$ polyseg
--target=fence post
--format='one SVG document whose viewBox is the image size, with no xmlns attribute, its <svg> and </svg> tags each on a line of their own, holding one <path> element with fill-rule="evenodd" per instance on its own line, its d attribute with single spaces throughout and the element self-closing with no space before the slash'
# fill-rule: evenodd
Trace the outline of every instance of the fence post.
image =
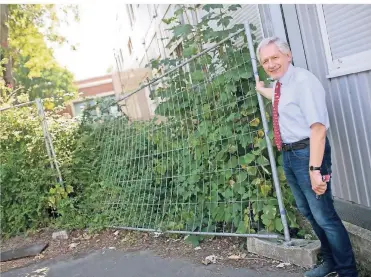
<svg viewBox="0 0 371 277">
<path fill-rule="evenodd" d="M 35 99 L 36 104 L 38 113 L 41 118 L 41 124 L 43 132 L 46 147 L 48 156 L 49 156 L 51 167 L 53 169 L 55 168 L 57 172 L 58 176 L 57 180 L 60 185 L 63 185 L 63 181 L 59 167 L 53 145 L 52 139 L 49 133 L 45 114 L 42 103 L 40 98 L 36 98 L 38 99 Z"/>
<path fill-rule="evenodd" d="M 265 108 L 263 100 L 261 94 L 257 93 L 258 100 L 260 109 L 266 141 L 268 150 L 271 167 L 272 171 L 272 175 L 277 197 L 279 207 L 280 211 L 281 219 L 283 225 L 285 241 L 288 242 L 290 241 L 290 237 L 287 220 L 285 208 L 282 199 L 282 195 L 278 177 L 276 164 L 272 146 L 271 142 L 268 135 L 269 131 L 266 116 Z M 249 50 L 250 54 L 254 76 L 258 76 L 258 73 L 255 53 L 253 44 L 252 37 L 249 25 L 249 21 L 244 23 L 245 33 L 247 37 Z"/>
</svg>

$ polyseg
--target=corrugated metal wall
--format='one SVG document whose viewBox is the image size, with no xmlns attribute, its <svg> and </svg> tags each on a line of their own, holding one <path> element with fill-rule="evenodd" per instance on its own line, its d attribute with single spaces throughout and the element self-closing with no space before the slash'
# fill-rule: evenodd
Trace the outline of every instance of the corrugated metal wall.
<svg viewBox="0 0 371 277">
<path fill-rule="evenodd" d="M 255 36 L 257 41 L 260 41 L 262 38 L 262 28 L 260 20 L 258 6 L 256 5 L 241 5 L 241 8 L 236 11 L 231 12 L 229 13 L 233 18 L 231 21 L 230 26 L 232 26 L 236 24 L 243 24 L 247 21 L 255 26 L 257 30 L 252 32 Z"/>
<path fill-rule="evenodd" d="M 263 36 L 263 32 L 261 23 L 259 13 L 258 5 L 252 5 L 250 4 L 246 5 L 242 4 L 240 9 L 239 7 L 236 11 L 231 11 L 227 12 L 227 15 L 232 17 L 228 27 L 232 27 L 236 24 L 243 24 L 247 21 L 252 24 L 256 27 L 256 31 L 251 32 L 254 34 L 257 41 L 261 40 Z M 214 21 L 208 24 L 215 30 L 222 30 L 222 26 L 218 27 L 216 22 Z M 199 12 L 199 20 L 208 13 L 204 10 L 200 8 Z M 225 7 L 229 7 L 226 4 Z"/>
<path fill-rule="evenodd" d="M 333 157 L 333 168 L 334 172 L 333 181 L 333 192 L 335 197 L 360 204 L 367 207 L 371 207 L 371 71 L 367 71 L 329 79 L 325 77 L 328 73 L 324 47 L 322 41 L 316 6 L 314 5 L 296 5 L 297 14 L 303 42 L 306 57 L 309 70 L 315 74 L 321 81 L 327 92 L 327 103 L 331 124 L 329 137 L 332 143 Z"/>
</svg>

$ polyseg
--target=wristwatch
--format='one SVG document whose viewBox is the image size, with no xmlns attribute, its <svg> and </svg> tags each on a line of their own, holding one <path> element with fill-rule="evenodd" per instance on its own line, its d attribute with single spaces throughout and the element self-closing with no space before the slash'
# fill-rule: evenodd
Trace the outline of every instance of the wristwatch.
<svg viewBox="0 0 371 277">
<path fill-rule="evenodd" d="M 310 171 L 314 171 L 321 170 L 321 167 L 310 166 L 309 169 Z"/>
</svg>

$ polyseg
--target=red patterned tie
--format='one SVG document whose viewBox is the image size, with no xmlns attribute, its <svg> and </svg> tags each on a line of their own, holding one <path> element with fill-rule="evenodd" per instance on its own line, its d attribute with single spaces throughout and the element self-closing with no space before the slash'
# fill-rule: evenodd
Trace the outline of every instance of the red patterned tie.
<svg viewBox="0 0 371 277">
<path fill-rule="evenodd" d="M 275 88 L 274 98 L 273 111 L 273 122 L 274 140 L 276 145 L 279 151 L 281 150 L 282 142 L 279 125 L 278 118 L 278 108 L 279 100 L 281 92 L 280 93 L 281 83 L 277 81 Z"/>
</svg>

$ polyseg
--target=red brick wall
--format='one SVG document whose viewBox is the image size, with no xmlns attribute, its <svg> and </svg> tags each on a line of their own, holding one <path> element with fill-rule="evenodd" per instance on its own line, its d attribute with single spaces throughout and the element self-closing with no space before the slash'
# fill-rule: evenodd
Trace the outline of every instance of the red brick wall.
<svg viewBox="0 0 371 277">
<path fill-rule="evenodd" d="M 78 98 L 89 97 L 98 95 L 104 93 L 114 91 L 112 79 L 112 74 L 111 74 L 103 76 L 97 77 L 96 77 L 76 82 L 75 83 L 78 87 L 81 85 L 88 85 L 86 84 L 102 81 L 111 81 L 108 83 L 98 85 L 94 85 L 94 84 L 90 87 L 79 88 L 78 90 L 79 94 Z M 72 107 L 71 109 L 72 102 L 71 104 L 67 104 L 65 109 L 58 114 L 60 114 L 69 113 L 72 117 Z"/>
<path fill-rule="evenodd" d="M 112 78 L 112 74 L 107 75 L 98 77 L 96 77 L 92 78 L 78 81 L 74 83 L 77 85 L 77 86 L 93 82 L 103 81 L 104 80 L 108 80 Z"/>
<path fill-rule="evenodd" d="M 112 83 L 103 84 L 95 86 L 82 88 L 78 89 L 79 93 L 83 93 L 80 97 L 92 96 L 97 95 L 101 93 L 113 91 L 113 83 L 111 82 Z"/>
</svg>

